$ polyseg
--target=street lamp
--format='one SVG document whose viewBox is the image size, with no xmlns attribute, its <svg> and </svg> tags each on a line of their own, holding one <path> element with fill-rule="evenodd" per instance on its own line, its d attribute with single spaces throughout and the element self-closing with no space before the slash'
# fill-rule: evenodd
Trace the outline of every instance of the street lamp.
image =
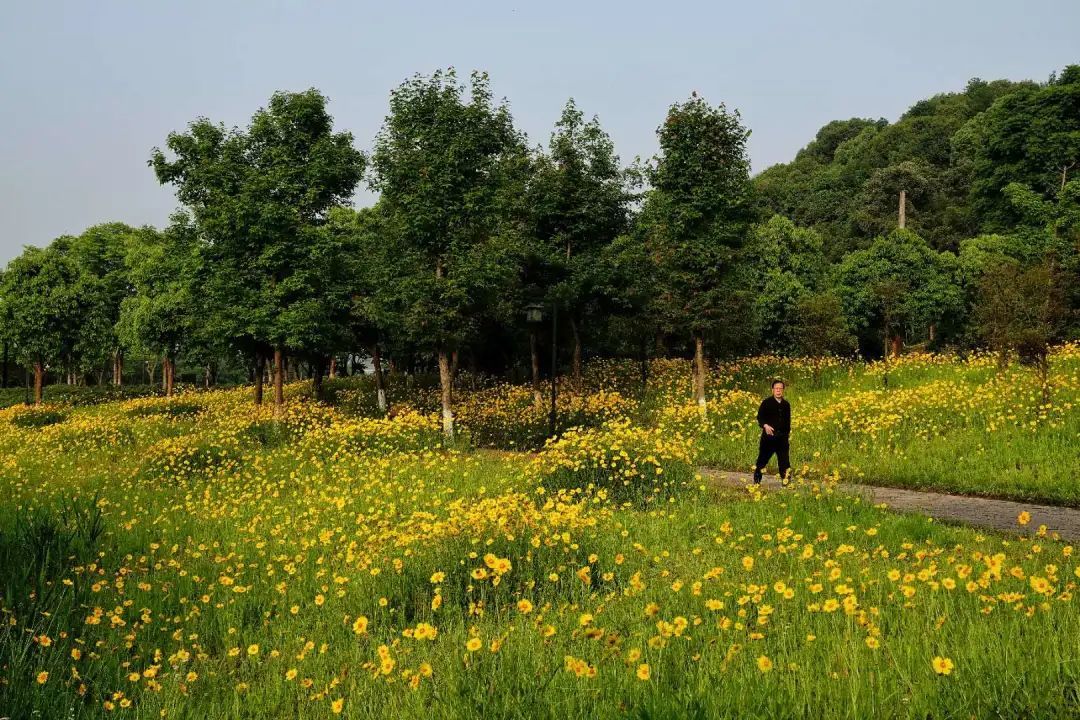
<svg viewBox="0 0 1080 720">
<path fill-rule="evenodd" d="M 557 306 L 552 302 L 551 311 L 552 320 L 551 337 L 551 397 L 549 413 L 549 436 L 554 437 L 556 433 L 557 366 Z M 543 322 L 544 306 L 539 303 L 530 303 L 526 308 L 526 320 L 532 328 L 536 328 Z"/>
</svg>

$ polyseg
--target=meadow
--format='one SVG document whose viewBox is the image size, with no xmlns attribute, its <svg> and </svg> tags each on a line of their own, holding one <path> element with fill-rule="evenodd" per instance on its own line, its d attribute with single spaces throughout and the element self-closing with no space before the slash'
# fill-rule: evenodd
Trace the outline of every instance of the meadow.
<svg viewBox="0 0 1080 720">
<path fill-rule="evenodd" d="M 440 441 L 436 390 L 421 380 L 391 377 L 392 418 L 377 417 L 368 378 L 333 379 L 317 402 L 308 383 L 290 384 L 284 420 L 250 404 L 250 389 L 0 409 L 0 717 L 290 718 L 897 717 L 1074 717 L 1080 710 L 1080 559 L 1047 528 L 1030 538 L 979 532 L 889 512 L 835 491 L 837 479 L 932 487 L 1080 505 L 1076 444 L 1080 436 L 1080 347 L 1070 344 L 1053 355 L 1048 404 L 1030 369 L 998 366 L 992 356 L 911 355 L 886 365 L 760 357 L 714 367 L 705 416 L 689 401 L 689 365 L 675 359 L 651 363 L 644 387 L 636 364 L 599 361 L 589 366 L 581 389 L 563 382 L 559 439 L 545 443 L 546 408 L 534 406 L 529 388 L 462 376 L 457 399 L 462 434 L 450 448 Z M 703 463 L 746 470 L 754 455 L 754 410 L 774 374 L 787 378 L 796 418 L 792 443 L 798 479 L 790 490 L 765 494 L 712 487 L 695 471 Z"/>
</svg>

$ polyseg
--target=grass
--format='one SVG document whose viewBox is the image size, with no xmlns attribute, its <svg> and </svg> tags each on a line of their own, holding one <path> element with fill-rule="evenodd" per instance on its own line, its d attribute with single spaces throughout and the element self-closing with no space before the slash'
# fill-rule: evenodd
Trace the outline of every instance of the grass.
<svg viewBox="0 0 1080 720">
<path fill-rule="evenodd" d="M 684 366 L 656 364 L 648 394 L 636 396 L 623 368 L 599 364 L 590 369 L 591 394 L 574 401 L 585 426 L 532 455 L 441 448 L 426 389 L 394 419 L 363 417 L 363 384 L 338 380 L 333 391 L 356 405 L 336 408 L 304 400 L 305 385 L 290 386 L 286 418 L 277 424 L 241 390 L 0 413 L 0 717 L 320 718 L 895 717 L 1071 717 L 1080 712 L 1079 563 L 1072 549 L 1048 535 L 1025 539 L 941 525 L 920 516 L 895 515 L 834 491 L 822 478 L 858 446 L 848 425 L 814 431 L 809 424 L 860 392 L 877 394 L 877 368 L 833 366 L 821 372 L 819 388 L 804 363 L 785 366 L 806 445 L 822 452 L 791 491 L 762 495 L 707 486 L 692 470 L 702 459 L 731 464 L 752 448 L 742 392 L 776 370 L 769 358 L 720 369 L 706 424 L 681 395 Z M 901 421 L 883 421 L 861 451 L 901 466 L 890 479 L 927 473 L 953 449 L 985 446 L 987 459 L 959 467 L 966 483 L 1019 457 L 1047 472 L 1058 451 L 1019 422 L 998 424 L 1002 412 L 1027 391 L 1025 371 L 912 362 L 891 372 L 889 393 L 904 392 Z M 534 432 L 530 395 L 521 407 L 513 390 L 490 387 L 462 394 L 462 416 L 480 445 L 531 446 Z M 980 404 L 964 406 L 961 420 L 946 421 L 925 386 L 969 382 Z M 1074 357 L 1056 363 L 1055 399 L 1076 391 Z M 1044 421 L 1060 435 L 1077 426 L 1072 408 Z M 945 444 L 918 434 L 936 422 L 951 429 Z M 24 422 L 28 412 L 61 414 L 55 423 Z"/>
</svg>

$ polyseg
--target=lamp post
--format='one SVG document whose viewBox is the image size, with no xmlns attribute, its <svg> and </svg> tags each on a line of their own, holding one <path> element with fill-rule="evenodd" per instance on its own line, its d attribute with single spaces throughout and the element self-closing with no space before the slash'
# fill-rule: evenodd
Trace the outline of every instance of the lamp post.
<svg viewBox="0 0 1080 720">
<path fill-rule="evenodd" d="M 549 419 L 549 433 L 550 437 L 555 437 L 557 428 L 556 421 L 557 370 L 557 306 L 553 301 L 552 306 L 551 368 L 551 399 Z"/>
<path fill-rule="evenodd" d="M 556 417 L 557 382 L 557 306 L 552 302 L 551 311 L 552 316 L 551 373 L 551 396 L 549 414 L 549 436 L 554 437 L 557 428 Z M 535 337 L 537 329 L 543 321 L 544 306 L 539 303 L 532 303 L 526 306 L 526 320 L 530 327 L 532 359 L 534 366 L 534 380 L 537 376 L 538 370 L 538 358 L 535 345 Z M 534 389 L 538 390 L 538 385 L 534 385 Z"/>
</svg>

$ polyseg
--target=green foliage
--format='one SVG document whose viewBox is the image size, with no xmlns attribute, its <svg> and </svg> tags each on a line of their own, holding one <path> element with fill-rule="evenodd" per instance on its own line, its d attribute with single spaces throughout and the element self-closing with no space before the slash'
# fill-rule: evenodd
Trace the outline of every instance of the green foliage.
<svg viewBox="0 0 1080 720">
<path fill-rule="evenodd" d="M 1044 199 L 1053 199 L 1061 190 L 1063 185 L 1080 170 L 1080 65 L 1071 65 L 1043 86 L 1025 85 L 997 100 L 986 111 L 972 120 L 956 138 L 956 151 L 969 157 L 965 169 L 970 174 L 971 204 L 983 226 L 988 230 L 1000 231 L 1008 228 L 1020 219 L 1015 204 L 1006 201 L 1002 194 L 1007 184 L 1018 183 L 1027 186 Z"/>
<path fill-rule="evenodd" d="M 391 93 L 389 116 L 377 138 L 374 154 L 372 188 L 380 192 L 382 241 L 392 243 L 393 305 L 402 325 L 400 331 L 412 341 L 429 348 L 457 348 L 476 331 L 476 322 L 497 303 L 501 289 L 509 286 L 515 270 L 508 260 L 518 222 L 527 159 L 523 139 L 514 127 L 507 105 L 494 103 L 486 74 L 474 73 L 467 93 L 453 69 L 410 79 Z"/>
<path fill-rule="evenodd" d="M 800 331 L 794 324 L 796 309 L 803 296 L 822 287 L 826 277 L 827 267 L 822 251 L 823 242 L 815 231 L 798 227 L 782 216 L 776 215 L 769 220 L 754 227 L 744 251 L 742 264 L 745 284 L 751 290 L 756 327 L 765 347 L 774 350 L 792 351 L 799 342 Z"/>
<path fill-rule="evenodd" d="M 15 355 L 23 364 L 59 364 L 73 345 L 79 323 L 79 303 L 76 289 L 80 274 L 78 265 L 62 244 L 43 249 L 30 247 L 8 264 L 0 291 L 0 310 L 7 339 L 12 343 Z"/>
<path fill-rule="evenodd" d="M 911 231 L 899 229 L 874 241 L 869 248 L 848 254 L 835 270 L 834 284 L 849 322 L 865 344 L 872 347 L 881 337 L 908 337 L 962 308 L 962 299 L 954 279 L 956 274 L 956 258 L 950 253 L 937 253 L 922 239 Z"/>
<path fill-rule="evenodd" d="M 599 311 L 598 305 L 608 296 L 601 290 L 608 284 L 608 267 L 600 259 L 608 247 L 628 226 L 628 196 L 625 173 L 621 167 L 612 142 L 595 117 L 587 123 L 572 99 L 566 105 L 551 137 L 547 152 L 539 152 L 534 162 L 527 192 L 527 204 L 529 209 L 528 256 L 524 264 L 526 275 L 538 287 L 525 289 L 526 299 L 555 300 L 578 321 L 588 313 Z"/>
<path fill-rule="evenodd" d="M 958 144 L 957 138 L 969 132 L 965 124 L 985 111 L 995 100 L 1033 84 L 1002 81 L 987 82 L 974 78 L 962 92 L 940 94 L 915 104 L 894 123 L 856 118 L 828 123 L 791 163 L 775 165 L 753 179 L 763 213 L 780 213 L 799 224 L 817 229 L 827 241 L 826 252 L 832 260 L 839 260 L 846 252 L 866 246 L 870 240 L 894 227 L 900 190 L 907 190 L 909 227 L 927 239 L 935 249 L 955 249 L 960 240 L 978 231 L 980 217 L 967 200 L 971 181 L 970 144 Z"/>
<path fill-rule="evenodd" d="M 1015 352 L 1021 362 L 1045 368 L 1051 344 L 1063 338 L 1067 314 L 1062 281 L 1052 264 L 1048 262 L 1025 269 L 1020 268 L 1015 262 L 1005 262 L 989 268 L 980 279 L 978 304 L 975 311 L 975 325 L 982 340 L 992 349 L 999 352 L 1004 360 L 1008 353 Z"/>
<path fill-rule="evenodd" d="M 175 185 L 178 199 L 189 208 L 204 242 L 200 249 L 205 268 L 199 292 L 208 312 L 207 333 L 228 339 L 235 347 L 246 350 L 289 347 L 327 353 L 332 349 L 323 329 L 333 330 L 335 316 L 348 311 L 333 270 L 337 247 L 321 228 L 328 209 L 349 199 L 364 170 L 364 156 L 353 147 L 350 133 L 334 133 L 325 97 L 314 89 L 299 93 L 275 93 L 267 107 L 256 112 L 246 130 L 228 130 L 203 118 L 192 123 L 186 133 L 171 133 L 166 143 L 174 158 L 156 148 L 150 161 L 160 182 Z"/>
<path fill-rule="evenodd" d="M 126 257 L 131 292 L 121 303 L 117 329 L 124 346 L 135 355 L 175 358 L 191 336 L 193 327 L 199 315 L 192 285 L 197 261 L 197 232 L 186 215 L 176 214 L 169 228 L 162 232 L 146 229 L 129 238 Z"/>
<path fill-rule="evenodd" d="M 32 408 L 14 415 L 11 419 L 11 424 L 17 427 L 24 428 L 39 428 L 63 422 L 67 417 L 67 413 L 53 409 Z"/>
<path fill-rule="evenodd" d="M 722 105 L 714 108 L 696 94 L 684 103 L 672 105 L 665 121 L 657 130 L 661 153 L 648 175 L 653 189 L 647 194 L 645 214 L 649 251 L 657 268 L 655 302 L 667 330 L 719 335 L 737 320 L 730 312 L 732 299 L 737 293 L 733 285 L 733 271 L 751 220 L 749 167 L 745 144 L 749 135 L 737 112 L 730 112 Z"/>
</svg>

